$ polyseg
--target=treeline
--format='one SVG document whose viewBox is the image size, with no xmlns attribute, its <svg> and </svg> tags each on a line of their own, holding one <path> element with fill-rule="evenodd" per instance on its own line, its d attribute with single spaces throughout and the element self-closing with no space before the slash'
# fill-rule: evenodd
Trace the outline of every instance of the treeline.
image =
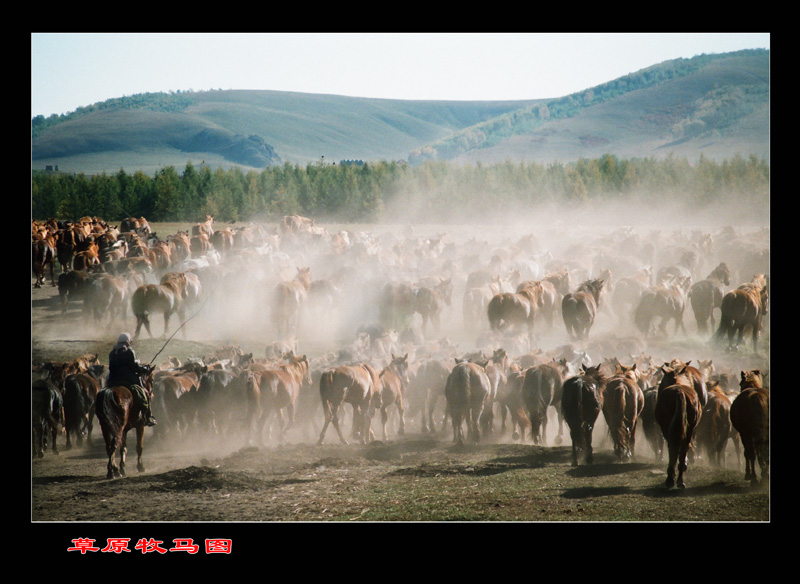
<svg viewBox="0 0 800 584">
<path fill-rule="evenodd" d="M 769 200 L 769 166 L 764 159 L 736 157 L 721 162 L 703 158 L 694 163 L 682 158 L 620 159 L 610 154 L 597 159 L 582 159 L 570 164 L 553 163 L 511 162 L 489 165 L 460 166 L 444 162 L 427 162 L 418 166 L 385 161 L 360 165 L 309 163 L 304 166 L 288 163 L 258 171 L 204 167 L 197 168 L 190 163 L 180 172 L 170 165 L 149 176 L 142 172 L 90 175 L 34 172 L 32 178 L 32 218 L 75 220 L 83 216 L 97 216 L 112 222 L 135 215 L 156 222 L 190 222 L 202 220 L 209 213 L 218 221 L 276 220 L 284 215 L 297 214 L 342 222 L 391 222 L 400 218 L 421 222 L 443 222 L 471 217 L 475 218 L 504 209 L 522 209 L 542 204 L 576 204 L 607 199 L 641 202 L 686 201 L 697 207 Z"/>
</svg>

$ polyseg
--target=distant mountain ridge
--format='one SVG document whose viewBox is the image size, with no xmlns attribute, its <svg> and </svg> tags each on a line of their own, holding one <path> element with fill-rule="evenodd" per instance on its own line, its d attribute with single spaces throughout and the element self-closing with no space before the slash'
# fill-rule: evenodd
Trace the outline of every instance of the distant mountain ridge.
<svg viewBox="0 0 800 584">
<path fill-rule="evenodd" d="M 341 160 L 407 160 L 412 165 L 429 159 L 462 162 L 534 161 L 547 162 L 597 157 L 608 153 L 623 157 L 678 156 L 724 158 L 737 155 L 769 158 L 769 50 L 749 50 L 668 61 L 568 96 L 550 99 L 507 101 L 411 101 L 272 91 L 238 90 L 144 94 L 102 102 L 63 116 L 37 117 L 32 120 L 32 169 L 58 166 L 61 171 L 91 173 L 141 170 L 151 173 L 167 164 L 182 168 L 187 162 L 258 169 L 283 163 L 334 162 Z"/>
</svg>

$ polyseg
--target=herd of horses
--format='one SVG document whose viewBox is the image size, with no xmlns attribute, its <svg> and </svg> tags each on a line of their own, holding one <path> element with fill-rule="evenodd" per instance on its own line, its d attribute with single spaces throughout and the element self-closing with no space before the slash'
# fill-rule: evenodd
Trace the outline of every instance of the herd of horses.
<svg viewBox="0 0 800 584">
<path fill-rule="evenodd" d="M 574 465 L 593 463 L 593 431 L 604 423 L 617 459 L 633 459 L 637 434 L 644 435 L 659 459 L 667 455 L 667 487 L 684 487 L 688 460 L 705 456 L 713 464 L 724 464 L 724 451 L 731 437 L 744 448 L 746 479 L 756 484 L 768 479 L 769 441 L 769 390 L 762 369 L 742 369 L 738 393 L 729 378 L 693 362 L 664 357 L 660 364 L 644 351 L 630 352 L 630 363 L 598 356 L 597 321 L 635 331 L 639 348 L 671 338 L 666 325 L 674 321 L 674 335 L 688 336 L 682 317 L 689 307 L 694 312 L 698 335 L 729 357 L 740 352 L 746 333 L 751 335 L 754 356 L 768 310 L 769 280 L 765 270 L 740 286 L 729 290 L 730 282 L 752 268 L 742 258 L 764 258 L 756 252 L 717 261 L 703 236 L 657 272 L 642 259 L 658 260 L 659 247 L 627 230 L 612 240 L 619 249 L 637 243 L 639 255 L 619 255 L 605 266 L 533 250 L 536 241 L 528 236 L 480 261 L 490 246 L 472 239 L 457 245 L 443 237 L 395 239 L 390 243 L 363 232 L 329 233 L 310 219 L 289 215 L 272 230 L 252 226 L 216 229 L 211 216 L 188 231 L 158 239 L 144 219 L 130 218 L 114 229 L 93 217 L 71 224 L 34 222 L 32 251 L 34 287 L 43 286 L 47 269 L 61 264 L 57 285 L 64 314 L 72 301 L 83 300 L 84 312 L 100 323 L 135 316 L 135 339 L 145 330 L 153 338 L 150 316 L 162 313 L 165 337 L 174 314 L 185 325 L 189 309 L 202 307 L 213 289 L 228 290 L 234 274 L 254 278 L 260 291 L 267 286 L 271 332 L 283 348 L 271 357 L 259 358 L 228 345 L 226 355 L 182 363 L 168 362 L 152 370 L 143 383 L 151 393 L 158 424 L 153 436 L 190 435 L 199 428 L 218 436 L 237 432 L 241 439 L 263 445 L 266 435 L 285 441 L 290 430 L 316 419 L 316 442 L 322 445 L 331 424 L 342 443 L 374 441 L 373 419 L 379 411 L 383 440 L 390 439 L 390 425 L 405 433 L 410 415 L 418 416 L 422 432 L 440 431 L 448 419 L 456 445 L 500 438 L 510 419 L 515 439 L 547 446 L 549 414 L 558 417 L 557 443 L 568 428 Z M 32 385 L 34 456 L 42 456 L 47 443 L 56 451 L 57 429 L 65 431 L 67 444 L 91 437 L 93 417 L 99 422 L 108 455 L 107 477 L 124 476 L 127 432 L 136 432 L 137 467 L 141 470 L 145 423 L 128 388 L 104 387 L 102 365 L 92 362 L 34 364 L 39 378 Z M 365 317 L 355 342 L 335 352 L 310 358 L 297 352 L 298 341 L 321 324 L 307 318 L 315 298 L 327 298 L 319 319 L 329 318 L 342 298 L 354 299 Z M 464 353 L 440 334 L 456 326 L 454 298 L 462 297 L 460 331 L 479 334 L 481 349 Z M 536 343 L 557 336 L 561 321 L 567 344 L 545 351 Z M 284 268 L 273 281 L 256 278 L 265 265 Z M 313 274 L 333 265 L 340 278 L 316 279 Z M 732 231 L 722 231 L 732 250 L 745 245 Z M 711 260 L 715 266 L 704 279 L 696 276 Z M 350 406 L 350 434 L 345 431 L 345 405 Z M 92 258 L 78 266 L 77 254 Z M 622 270 L 623 259 L 634 265 Z"/>
</svg>

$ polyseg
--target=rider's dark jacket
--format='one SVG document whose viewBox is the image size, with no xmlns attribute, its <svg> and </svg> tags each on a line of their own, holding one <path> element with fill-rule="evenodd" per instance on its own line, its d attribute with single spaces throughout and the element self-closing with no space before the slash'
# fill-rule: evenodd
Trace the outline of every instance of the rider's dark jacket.
<svg viewBox="0 0 800 584">
<path fill-rule="evenodd" d="M 148 371 L 145 367 L 141 366 L 138 361 L 132 348 L 128 347 L 123 347 L 112 350 L 109 355 L 109 375 L 106 385 L 107 387 L 122 386 L 130 388 L 132 384 L 142 385 L 141 376 L 146 375 Z"/>
</svg>

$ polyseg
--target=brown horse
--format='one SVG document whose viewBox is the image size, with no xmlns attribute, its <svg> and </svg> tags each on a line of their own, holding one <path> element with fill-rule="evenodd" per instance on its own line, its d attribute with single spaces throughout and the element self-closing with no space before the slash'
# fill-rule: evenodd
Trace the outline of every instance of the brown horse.
<svg viewBox="0 0 800 584">
<path fill-rule="evenodd" d="M 685 488 L 684 474 L 688 468 L 688 455 L 696 428 L 702 414 L 702 407 L 695 389 L 689 385 L 679 383 L 681 372 L 666 368 L 662 368 L 664 375 L 659 386 L 656 401 L 655 416 L 667 444 L 668 456 L 667 478 L 665 484 L 667 488 Z"/>
<path fill-rule="evenodd" d="M 379 298 L 379 322 L 386 329 L 402 330 L 408 327 L 411 319 L 415 312 L 415 291 L 412 285 L 406 282 L 389 282 L 382 287 Z"/>
<path fill-rule="evenodd" d="M 36 279 L 34 287 L 40 288 L 46 279 L 45 270 L 49 267 L 52 286 L 56 286 L 55 271 L 56 251 L 53 243 L 49 237 L 48 239 L 39 239 L 32 242 L 32 271 Z"/>
<path fill-rule="evenodd" d="M 409 396 L 410 400 L 418 401 L 422 410 L 421 421 L 421 432 L 426 433 L 435 433 L 437 428 L 434 419 L 434 412 L 439 401 L 443 397 L 447 379 L 451 370 L 446 363 L 439 359 L 432 358 L 421 361 L 409 388 Z M 441 427 L 445 425 L 443 419 Z"/>
<path fill-rule="evenodd" d="M 722 262 L 710 273 L 706 279 L 693 284 L 689 291 L 689 298 L 698 328 L 698 332 L 704 335 L 709 331 L 707 323 L 710 319 L 712 330 L 715 326 L 714 309 L 721 309 L 722 300 L 724 296 L 724 286 L 730 286 L 730 271 L 726 263 Z"/>
<path fill-rule="evenodd" d="M 527 415 L 531 428 L 531 437 L 534 444 L 547 445 L 546 437 L 548 417 L 548 411 L 551 406 L 557 409 L 560 423 L 561 421 L 561 403 L 564 378 L 568 370 L 566 362 L 562 360 L 538 365 L 530 368 L 525 371 L 523 383 L 521 389 L 521 395 L 527 411 Z"/>
<path fill-rule="evenodd" d="M 69 375 L 65 380 L 63 396 L 64 406 L 64 420 L 67 450 L 72 447 L 71 436 L 75 435 L 78 448 L 82 446 L 84 434 L 85 433 L 87 441 L 91 441 L 94 416 L 94 404 L 97 394 L 100 389 L 100 378 L 105 368 L 101 365 L 95 365 L 86 373 L 78 373 Z"/>
<path fill-rule="evenodd" d="M 183 322 L 185 315 L 184 291 L 185 279 L 173 278 L 164 280 L 160 284 L 148 284 L 140 286 L 135 290 L 131 300 L 131 308 L 136 320 L 134 339 L 138 337 L 143 324 L 152 339 L 153 336 L 150 326 L 149 314 L 163 313 L 164 323 L 164 330 L 161 336 L 166 336 L 171 315 L 177 313 Z"/>
<path fill-rule="evenodd" d="M 45 437 L 48 430 L 51 443 L 51 449 L 54 454 L 59 453 L 56 443 L 57 436 L 63 425 L 63 398 L 56 384 L 51 379 L 40 379 L 32 382 L 32 399 L 31 404 L 33 439 L 33 457 L 43 458 L 45 446 Z"/>
<path fill-rule="evenodd" d="M 638 372 L 635 363 L 632 367 L 618 366 L 617 374 L 608 380 L 605 391 L 603 407 L 603 412 L 614 447 L 614 451 L 618 459 L 632 459 L 635 454 L 635 439 L 638 422 L 644 407 L 644 394 L 638 383 Z"/>
<path fill-rule="evenodd" d="M 457 361 L 447 380 L 445 390 L 448 412 L 451 418 L 453 427 L 453 441 L 460 446 L 464 444 L 462 423 L 466 421 L 468 430 L 468 439 L 473 443 L 477 444 L 480 440 L 480 431 L 479 420 L 488 396 L 491 390 L 491 384 L 483 367 L 475 363 L 464 361 Z"/>
<path fill-rule="evenodd" d="M 488 304 L 487 314 L 492 331 L 504 332 L 510 328 L 525 326 L 530 337 L 533 333 L 534 323 L 537 312 L 543 305 L 543 291 L 541 281 L 521 283 L 515 293 L 500 293 L 495 295 Z"/>
<path fill-rule="evenodd" d="M 707 383 L 708 391 L 708 400 L 703 410 L 700 422 L 696 432 L 696 438 L 697 446 L 705 452 L 710 463 L 715 466 L 724 466 L 725 456 L 725 451 L 731 432 L 731 423 L 730 414 L 731 402 L 715 381 Z"/>
<path fill-rule="evenodd" d="M 287 431 L 291 429 L 295 422 L 295 409 L 300 390 L 303 384 L 311 385 L 310 363 L 306 355 L 296 356 L 290 351 L 284 358 L 285 362 L 275 366 L 269 366 L 262 369 L 251 366 L 256 377 L 257 385 L 251 385 L 248 430 L 255 430 L 258 443 L 263 444 L 264 427 L 273 411 L 278 414 L 280 423 L 279 438 L 283 442 Z"/>
<path fill-rule="evenodd" d="M 126 475 L 127 441 L 127 434 L 131 429 L 135 429 L 136 435 L 137 469 L 142 473 L 145 469 L 142 458 L 145 417 L 135 400 L 131 390 L 123 386 L 117 386 L 102 389 L 98 392 L 95 404 L 95 415 L 100 424 L 106 447 L 108 457 L 107 470 L 107 475 L 109 479 Z M 153 372 L 151 371 L 143 380 L 143 387 L 147 393 L 151 391 L 153 379 Z M 119 466 L 116 463 L 115 458 L 118 453 L 120 458 Z"/>
<path fill-rule="evenodd" d="M 431 288 L 425 286 L 414 289 L 413 294 L 413 306 L 414 312 L 419 313 L 422 318 L 421 331 L 424 335 L 430 323 L 434 333 L 440 332 L 440 317 L 443 306 L 451 306 L 452 282 L 449 278 L 440 282 Z"/>
<path fill-rule="evenodd" d="M 767 482 L 769 478 L 769 389 L 762 387 L 762 379 L 760 370 L 741 371 L 740 387 L 742 392 L 734 399 L 730 409 L 731 423 L 740 435 L 745 457 L 745 480 L 749 480 L 753 486 Z M 760 467 L 761 477 L 760 482 L 756 473 L 756 460 Z"/>
<path fill-rule="evenodd" d="M 738 346 L 743 342 L 744 332 L 747 327 L 752 327 L 753 349 L 756 354 L 758 341 L 763 318 L 768 313 L 769 289 L 768 281 L 764 275 L 757 275 L 752 281 L 726 293 L 722 300 L 721 309 L 720 325 L 714 337 L 717 342 L 723 341 L 726 336 L 728 340 L 728 350 L 738 350 Z M 738 341 L 734 344 L 733 339 L 738 330 Z"/>
<path fill-rule="evenodd" d="M 669 286 L 657 286 L 644 291 L 634 312 L 634 322 L 646 339 L 652 334 L 651 325 L 654 318 L 661 318 L 659 329 L 662 335 L 667 335 L 666 326 L 670 320 L 675 320 L 675 334 L 680 329 L 687 335 L 683 320 L 683 316 L 686 305 L 686 299 L 691 281 L 690 277 L 674 279 Z"/>
<path fill-rule="evenodd" d="M 196 236 L 203 235 L 209 238 L 214 234 L 214 220 L 213 216 L 207 214 L 205 221 L 201 223 L 197 223 L 192 226 L 192 236 Z"/>
<path fill-rule="evenodd" d="M 566 294 L 562 301 L 562 317 L 569 335 L 571 339 L 576 340 L 586 339 L 594 321 L 599 305 L 599 300 L 605 281 L 601 279 L 587 281 L 580 285 L 575 292 Z"/>
<path fill-rule="evenodd" d="M 301 324 L 303 310 L 305 306 L 311 284 L 311 277 L 310 268 L 298 268 L 294 280 L 280 282 L 276 285 L 273 296 L 272 315 L 277 327 L 277 334 L 279 338 L 284 339 L 298 332 Z"/>
<path fill-rule="evenodd" d="M 388 411 L 392 405 L 396 406 L 399 414 L 399 427 L 398 434 L 405 435 L 405 418 L 404 393 L 409 381 L 408 376 L 408 353 L 399 358 L 392 354 L 392 361 L 380 372 L 379 376 L 382 382 L 381 401 L 380 405 L 383 434 L 383 439 L 387 441 L 387 433 Z"/>
<path fill-rule="evenodd" d="M 580 374 L 569 378 L 564 382 L 562 390 L 562 413 L 569 428 L 572 442 L 572 466 L 579 466 L 579 455 L 583 455 L 584 460 L 588 465 L 593 462 L 592 436 L 596 421 L 603 407 L 604 395 L 606 380 L 598 365 L 593 367 L 582 366 Z"/>
<path fill-rule="evenodd" d="M 350 403 L 353 409 L 353 429 L 352 436 L 362 443 L 367 443 L 371 438 L 370 422 L 375 408 L 380 404 L 382 385 L 378 372 L 369 364 L 361 363 L 352 366 L 344 365 L 325 370 L 320 377 L 320 392 L 324 416 L 324 424 L 317 443 L 322 444 L 329 424 L 332 423 L 342 443 L 347 444 L 339 424 L 338 412 L 343 403 Z"/>
<path fill-rule="evenodd" d="M 695 390 L 701 407 L 705 406 L 708 399 L 706 383 L 703 373 L 695 367 L 691 366 L 691 361 L 685 362 L 679 359 L 674 359 L 659 369 L 662 375 L 661 379 L 659 383 L 659 387 L 666 387 L 666 382 L 663 375 L 667 372 L 672 374 L 676 380 L 672 383 L 677 383 L 691 387 Z"/>
</svg>

